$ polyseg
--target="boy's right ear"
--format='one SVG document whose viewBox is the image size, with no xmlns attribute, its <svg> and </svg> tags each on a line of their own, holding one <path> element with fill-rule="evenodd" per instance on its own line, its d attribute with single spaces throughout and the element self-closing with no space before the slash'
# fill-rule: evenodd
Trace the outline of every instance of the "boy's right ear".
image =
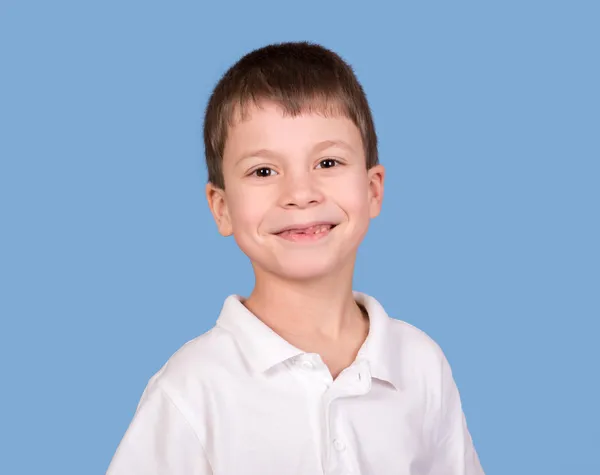
<svg viewBox="0 0 600 475">
<path fill-rule="evenodd" d="M 215 186 L 215 185 L 209 182 L 206 186 L 206 195 L 209 207 L 217 225 L 219 233 L 224 236 L 230 236 L 232 233 L 232 226 L 224 190 Z"/>
</svg>

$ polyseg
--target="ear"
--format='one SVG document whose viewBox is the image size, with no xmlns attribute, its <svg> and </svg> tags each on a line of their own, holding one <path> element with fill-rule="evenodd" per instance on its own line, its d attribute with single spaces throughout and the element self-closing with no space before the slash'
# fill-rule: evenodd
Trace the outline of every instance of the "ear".
<svg viewBox="0 0 600 475">
<path fill-rule="evenodd" d="M 369 193 L 369 203 L 370 217 L 373 218 L 379 215 L 382 205 L 384 189 L 385 168 L 380 164 L 371 167 L 368 171 Z"/>
<path fill-rule="evenodd" d="M 215 186 L 215 185 L 209 182 L 206 186 L 206 196 L 210 210 L 217 225 L 219 233 L 224 236 L 230 236 L 232 233 L 232 226 L 224 190 Z"/>
</svg>

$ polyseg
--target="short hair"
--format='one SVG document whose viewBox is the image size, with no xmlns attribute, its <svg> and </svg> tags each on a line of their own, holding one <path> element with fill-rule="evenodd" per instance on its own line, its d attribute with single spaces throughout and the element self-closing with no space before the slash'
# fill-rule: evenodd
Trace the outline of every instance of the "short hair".
<svg viewBox="0 0 600 475">
<path fill-rule="evenodd" d="M 378 163 L 377 138 L 372 116 L 365 93 L 351 66 L 336 53 L 320 45 L 307 42 L 284 42 L 265 46 L 248 53 L 226 71 L 215 87 L 210 97 L 205 111 L 204 130 L 205 156 L 209 182 L 221 189 L 225 188 L 222 166 L 223 155 L 229 127 L 233 125 L 236 117 L 243 119 L 247 116 L 248 106 L 260 106 L 261 101 L 273 101 L 283 109 L 284 114 L 294 117 L 302 113 L 317 112 L 325 115 L 338 114 L 344 115 L 354 122 L 361 134 L 368 169 Z"/>
</svg>

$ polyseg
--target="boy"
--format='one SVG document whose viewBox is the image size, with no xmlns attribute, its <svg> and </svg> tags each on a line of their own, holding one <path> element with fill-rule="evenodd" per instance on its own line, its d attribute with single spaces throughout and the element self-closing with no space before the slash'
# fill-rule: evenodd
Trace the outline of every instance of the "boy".
<svg viewBox="0 0 600 475">
<path fill-rule="evenodd" d="M 356 251 L 383 202 L 384 168 L 378 162 L 376 136 L 368 102 L 351 68 L 338 55 L 316 44 L 286 43 L 267 46 L 247 54 L 224 75 L 213 92 L 206 111 L 204 133 L 209 182 L 205 193 L 220 234 L 233 237 L 252 263 L 256 285 L 248 298 L 232 295 L 226 299 L 215 327 L 184 345 L 148 383 L 134 417 L 108 469 L 109 475 L 241 475 L 385 474 L 478 475 L 483 473 L 469 434 L 450 367 L 439 346 L 425 334 L 406 323 L 389 318 L 375 298 L 351 290 Z"/>
</svg>

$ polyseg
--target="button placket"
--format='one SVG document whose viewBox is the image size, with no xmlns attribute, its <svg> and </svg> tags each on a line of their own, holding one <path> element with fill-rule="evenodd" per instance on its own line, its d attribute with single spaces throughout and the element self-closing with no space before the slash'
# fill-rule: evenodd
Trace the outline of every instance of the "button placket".
<svg viewBox="0 0 600 475">
<path fill-rule="evenodd" d="M 332 404 L 335 400 L 335 396 L 334 393 L 328 393 L 323 400 L 323 419 L 324 425 L 323 441 L 325 444 L 323 458 L 325 473 L 330 473 L 335 466 L 331 441 L 332 440 L 332 436 L 335 432 L 332 422 Z"/>
</svg>

